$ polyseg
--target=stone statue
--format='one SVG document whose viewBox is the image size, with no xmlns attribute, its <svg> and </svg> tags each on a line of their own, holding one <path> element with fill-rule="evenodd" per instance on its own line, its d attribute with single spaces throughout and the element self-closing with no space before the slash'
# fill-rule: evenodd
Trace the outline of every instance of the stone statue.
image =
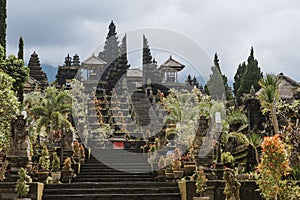
<svg viewBox="0 0 300 200">
<path fill-rule="evenodd" d="M 126 131 L 127 127 L 125 123 L 125 120 L 122 112 L 120 111 L 118 112 L 119 120 L 118 118 L 118 123 L 121 124 L 122 130 L 125 131 Z"/>
<path fill-rule="evenodd" d="M 2 164 L 0 170 L 0 181 L 4 181 L 5 177 L 5 172 L 8 165 L 9 164 L 7 160 L 5 160 Z"/>
<path fill-rule="evenodd" d="M 232 169 L 226 169 L 224 172 L 225 187 L 224 192 L 223 192 L 226 197 L 226 199 L 224 200 L 240 200 L 240 197 L 239 190 L 241 186 L 241 185 L 236 178 Z"/>
<path fill-rule="evenodd" d="M 66 130 L 66 134 L 64 140 L 64 150 L 72 150 L 73 136 L 73 135 L 72 131 L 68 130 Z"/>
<path fill-rule="evenodd" d="M 195 137 L 193 141 L 193 145 L 194 151 L 197 155 L 198 154 L 203 143 L 203 141 L 205 137 L 208 133 L 209 131 L 208 118 L 207 118 L 204 116 L 200 116 L 198 129 L 197 129 Z"/>
<path fill-rule="evenodd" d="M 27 141 L 28 133 L 28 132 L 26 124 L 26 120 L 23 115 L 19 115 L 16 119 L 12 119 L 11 124 L 11 137 L 10 148 L 11 152 L 16 152 L 23 155 L 24 153 L 26 156 L 28 145 Z"/>
</svg>

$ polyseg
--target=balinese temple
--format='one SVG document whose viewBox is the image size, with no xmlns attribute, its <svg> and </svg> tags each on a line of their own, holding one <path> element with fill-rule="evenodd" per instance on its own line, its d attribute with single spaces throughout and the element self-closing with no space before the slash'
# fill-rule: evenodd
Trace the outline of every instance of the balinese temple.
<svg viewBox="0 0 300 200">
<path fill-rule="evenodd" d="M 97 87 L 98 81 L 99 81 L 101 77 L 100 77 L 104 67 L 105 67 L 106 63 L 106 62 L 101 59 L 93 54 L 93 55 L 86 59 L 85 61 L 81 63 L 82 75 L 84 82 L 83 80 L 83 84 L 89 91 L 90 93 L 93 89 L 95 92 L 95 87 Z"/>
<path fill-rule="evenodd" d="M 58 87 L 65 87 L 66 89 L 70 89 L 70 83 L 77 75 L 78 71 L 80 67 L 80 60 L 78 55 L 76 53 L 73 57 L 73 61 L 69 54 L 65 58 L 65 63 L 63 66 L 59 66 L 58 68 L 58 72 L 56 76 L 56 82 Z"/>
<path fill-rule="evenodd" d="M 98 80 L 100 77 L 101 73 L 103 69 L 106 64 L 106 62 L 102 60 L 98 57 L 97 58 L 94 54 L 88 58 L 83 62 L 82 63 L 82 69 L 86 71 L 85 72 L 84 76 L 86 76 L 86 79 L 89 80 Z"/>
<path fill-rule="evenodd" d="M 300 88 L 300 83 L 299 83 L 296 81 L 287 76 L 282 73 L 281 73 L 277 75 L 279 84 L 278 85 L 279 95 L 281 99 L 287 100 L 291 101 L 295 99 L 300 99 L 299 93 L 298 89 Z"/>
<path fill-rule="evenodd" d="M 163 63 L 159 68 L 159 69 L 163 74 L 163 83 L 178 83 L 178 72 L 180 72 L 185 66 L 172 58 L 172 56 L 170 56 L 168 60 Z"/>
<path fill-rule="evenodd" d="M 28 65 L 30 71 L 29 75 L 30 77 L 29 79 L 25 85 L 25 92 L 29 92 L 33 90 L 35 88 L 39 90 L 44 90 L 48 85 L 48 81 L 46 73 L 43 72 L 38 55 L 35 51 L 31 55 Z"/>
</svg>

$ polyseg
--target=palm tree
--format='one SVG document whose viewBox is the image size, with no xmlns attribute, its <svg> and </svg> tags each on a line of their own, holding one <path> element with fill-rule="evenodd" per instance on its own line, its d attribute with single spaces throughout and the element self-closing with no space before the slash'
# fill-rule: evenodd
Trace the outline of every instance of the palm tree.
<svg viewBox="0 0 300 200">
<path fill-rule="evenodd" d="M 272 74 L 266 74 L 266 76 L 262 78 L 259 82 L 260 87 L 261 85 L 261 89 L 259 92 L 258 97 L 263 108 L 262 112 L 264 113 L 269 112 L 271 113 L 271 119 L 274 129 L 274 133 L 277 134 L 279 133 L 279 129 L 278 122 L 276 114 L 276 106 L 278 102 L 279 97 L 278 90 L 278 80 L 276 76 Z"/>
<path fill-rule="evenodd" d="M 178 91 L 171 89 L 168 96 L 164 100 L 164 104 L 165 108 L 168 112 L 165 121 L 166 124 L 171 124 L 172 123 L 176 124 L 176 128 L 168 132 L 172 133 L 176 132 L 178 137 L 177 140 L 181 142 L 185 142 L 192 136 L 195 131 L 195 128 L 199 113 L 198 101 L 195 93 L 184 90 Z"/>
<path fill-rule="evenodd" d="M 235 137 L 241 142 L 249 146 L 249 145 L 253 148 L 255 152 L 255 156 L 257 164 L 259 163 L 258 150 L 256 149 L 260 147 L 263 140 L 261 136 L 258 134 L 254 134 L 248 135 L 248 136 L 240 132 L 233 132 L 229 134 L 231 135 L 229 136 Z"/>
<path fill-rule="evenodd" d="M 68 115 L 71 114 L 72 105 L 72 101 L 71 97 L 66 91 L 60 92 L 54 87 L 49 87 L 45 90 L 44 97 L 39 105 L 33 106 L 30 110 L 30 114 L 34 116 L 37 120 L 37 124 L 36 129 L 39 134 L 44 127 L 47 134 L 49 134 L 50 143 L 52 143 L 52 136 L 53 138 L 52 131 L 55 130 L 62 130 L 63 128 L 70 129 L 72 128 L 71 124 L 68 118 Z"/>
</svg>

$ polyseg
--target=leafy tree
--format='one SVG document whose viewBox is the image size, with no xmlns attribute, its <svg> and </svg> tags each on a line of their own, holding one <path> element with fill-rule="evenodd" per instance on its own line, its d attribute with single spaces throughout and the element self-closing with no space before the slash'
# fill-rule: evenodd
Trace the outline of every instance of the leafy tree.
<svg viewBox="0 0 300 200">
<path fill-rule="evenodd" d="M 0 121 L 0 150 L 2 145 L 3 148 L 3 145 L 7 144 L 10 134 L 10 124 L 11 120 L 19 111 L 19 103 L 16 96 L 15 95 L 13 89 L 13 84 L 14 80 L 0 69 Z M 1 62 L 1 57 L 0 60 Z"/>
<path fill-rule="evenodd" d="M 6 65 L 2 68 L 4 72 L 11 76 L 15 81 L 13 84 L 13 88 L 18 98 L 21 103 L 23 102 L 23 95 L 24 85 L 29 75 L 29 71 L 27 67 L 25 66 L 24 65 L 24 61 L 20 59 L 13 55 L 10 55 L 6 60 Z"/>
<path fill-rule="evenodd" d="M 258 97 L 262 106 L 263 110 L 262 109 L 263 114 L 270 112 L 271 116 L 271 120 L 273 125 L 275 134 L 279 134 L 279 129 L 277 117 L 276 112 L 276 107 L 278 104 L 279 99 L 278 88 L 278 80 L 276 76 L 272 74 L 266 74 L 266 76 L 262 78 L 259 82 L 260 87 L 261 85 L 261 89 L 259 92 Z"/>
<path fill-rule="evenodd" d="M 64 127 L 67 130 L 72 128 L 71 124 L 68 117 L 71 113 L 72 107 L 72 100 L 70 95 L 65 91 L 59 91 L 54 87 L 48 87 L 45 91 L 41 100 L 40 104 L 33 106 L 30 110 L 30 115 L 34 116 L 37 121 L 36 129 L 38 134 L 43 131 L 41 130 L 45 130 L 45 135 L 49 135 L 50 142 L 52 142 L 52 131 L 58 130 L 62 130 Z"/>
<path fill-rule="evenodd" d="M 260 85 L 258 83 L 259 81 L 262 77 L 262 73 L 259 67 L 258 66 L 258 62 L 254 57 L 254 51 L 252 46 L 250 53 L 250 54 L 247 60 L 246 70 L 242 77 L 240 84 L 240 87 L 238 88 L 237 95 L 237 99 L 238 103 L 241 103 L 241 97 L 245 94 L 249 94 L 252 86 L 254 87 L 255 91 L 257 91 L 260 89 Z"/>
<path fill-rule="evenodd" d="M 19 46 L 18 55 L 18 59 L 24 60 L 24 42 L 22 37 L 20 37 L 19 40 Z"/>
<path fill-rule="evenodd" d="M 4 49 L 0 44 L 0 149 L 4 148 L 5 143 L 6 145 L 10 135 L 10 122 L 13 117 L 18 113 L 19 109 L 19 103 L 15 94 L 13 90 L 13 84 L 15 80 L 10 76 L 3 71 L 2 69 L 6 67 L 6 62 L 4 59 Z"/>
<path fill-rule="evenodd" d="M 190 92 L 186 90 L 182 90 L 178 91 L 174 89 L 170 89 L 169 94 L 164 100 L 164 105 L 168 113 L 166 117 L 166 123 L 175 123 L 176 125 L 177 140 L 179 142 L 186 142 L 192 137 L 194 137 L 194 133 L 196 129 L 200 111 L 201 107 L 197 105 L 198 101 L 197 95 L 195 91 Z"/>
<path fill-rule="evenodd" d="M 0 44 L 4 49 L 4 54 L 1 56 L 5 56 L 3 58 L 7 57 L 6 56 L 6 30 L 7 26 L 6 21 L 7 15 L 6 0 L 0 0 Z"/>
</svg>

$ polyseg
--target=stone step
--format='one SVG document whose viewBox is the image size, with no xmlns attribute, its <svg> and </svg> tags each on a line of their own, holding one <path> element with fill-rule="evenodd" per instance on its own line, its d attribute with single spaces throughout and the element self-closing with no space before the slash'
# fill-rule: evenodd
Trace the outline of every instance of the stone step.
<svg viewBox="0 0 300 200">
<path fill-rule="evenodd" d="M 121 149 L 123 150 L 117 149 L 102 149 L 100 150 L 95 150 L 91 152 L 93 156 L 93 154 L 95 154 L 99 155 L 100 154 L 104 155 L 106 154 L 114 156 L 123 155 L 133 155 L 130 153 L 141 154 L 143 153 L 142 149 Z"/>
<path fill-rule="evenodd" d="M 177 187 L 162 187 L 160 188 L 154 187 L 152 188 L 80 188 L 80 190 L 72 188 L 60 188 L 60 192 L 64 194 L 115 194 L 119 193 L 126 194 L 141 194 L 160 193 L 177 193 L 179 192 Z M 43 194 L 55 194 L 55 193 L 57 190 L 57 188 L 53 189 L 46 189 L 45 193 Z"/>
<path fill-rule="evenodd" d="M 119 171 L 120 172 L 137 173 L 148 173 L 152 170 L 151 169 L 150 167 L 144 168 L 140 167 L 142 168 L 126 168 L 120 167 L 116 167 L 114 168 L 104 168 L 100 169 L 102 168 L 94 169 L 94 170 L 91 168 L 81 168 L 80 171 L 82 172 L 86 172 L 86 173 L 94 171 L 97 172 L 115 172 Z"/>
<path fill-rule="evenodd" d="M 130 173 L 134 174 L 139 173 L 148 173 L 152 170 L 150 168 L 144 169 L 124 169 L 122 170 L 121 168 L 111 169 L 93 169 L 95 170 L 89 169 L 82 169 L 81 167 L 80 171 L 82 175 L 83 172 L 96 172 L 94 173 L 99 172 L 105 172 L 109 173 L 113 172 Z"/>
<path fill-rule="evenodd" d="M 180 200 L 181 196 L 176 182 L 155 182 L 152 174 L 150 171 L 150 166 L 147 162 L 147 154 L 142 154 L 142 150 L 135 150 L 125 151 L 112 149 L 96 150 L 92 150 L 91 158 L 86 161 L 85 165 L 81 165 L 81 173 L 73 179 L 73 183 L 69 184 L 49 184 L 45 185 L 43 200 L 53 199 L 57 200 L 80 199 L 88 199 L 94 200 L 98 199 L 109 200 L 166 200 Z M 120 169 L 126 170 L 121 172 Z"/>
<path fill-rule="evenodd" d="M 159 193 L 155 194 L 75 194 L 77 195 L 72 194 L 68 195 L 69 194 L 53 194 L 45 195 L 42 200 L 54 200 L 52 199 L 59 200 L 75 200 L 79 199 L 92 200 L 102 199 L 103 200 L 163 200 L 178 200 L 182 199 L 180 193 Z"/>
<path fill-rule="evenodd" d="M 88 175 L 102 175 L 106 176 L 117 175 L 139 175 L 143 176 L 145 175 L 149 176 L 152 174 L 148 173 L 133 173 L 118 171 L 111 171 L 93 170 L 94 171 L 85 170 L 81 169 L 81 174 L 79 175 L 83 175 L 87 173 L 88 171 Z"/>
<path fill-rule="evenodd" d="M 86 165 L 94 165 L 98 164 L 101 165 L 101 164 L 104 165 L 106 164 L 103 164 L 103 161 L 113 164 L 124 163 L 128 163 L 129 165 L 133 165 L 137 164 L 139 165 L 143 163 L 147 163 L 147 157 L 137 156 L 132 157 L 134 158 L 129 158 L 126 160 L 122 160 L 106 157 L 100 155 L 98 156 L 97 156 L 95 160 L 89 161 L 91 160 L 87 160 Z M 135 161 L 135 163 L 132 163 L 132 161 Z"/>
<path fill-rule="evenodd" d="M 83 172 L 122 172 L 133 173 L 131 172 L 138 173 L 149 173 L 150 168 L 138 168 L 140 169 L 134 168 L 127 168 L 127 169 L 119 167 L 113 168 L 85 168 L 81 167 L 80 171 Z"/>
<path fill-rule="evenodd" d="M 126 168 L 142 168 L 149 167 L 150 165 L 146 163 L 126 163 L 124 162 L 123 164 L 119 163 L 115 163 L 102 161 L 104 164 L 97 163 L 91 164 L 93 163 L 88 163 L 84 166 L 81 167 L 83 168 L 87 168 L 85 169 L 90 168 L 96 169 L 111 168 L 124 166 L 122 167 Z"/>
<path fill-rule="evenodd" d="M 97 183 L 91 182 L 87 182 L 81 183 L 75 182 L 71 184 L 64 183 L 60 184 L 49 184 L 45 185 L 45 188 L 91 188 L 137 188 L 159 187 L 177 187 L 177 182 L 141 182 L 137 183 L 133 182 L 113 182 L 115 183 L 107 182 L 101 182 Z"/>
<path fill-rule="evenodd" d="M 115 177 L 108 178 L 96 177 L 92 178 L 88 177 L 81 177 L 81 175 L 75 178 L 74 177 L 74 181 L 79 182 L 108 182 L 106 181 L 113 182 L 121 182 L 119 181 L 126 182 L 130 182 L 135 181 L 133 182 L 141 181 L 139 182 L 150 181 L 148 182 L 153 181 L 153 178 L 135 177 L 123 177 L 125 178 Z"/>
</svg>

